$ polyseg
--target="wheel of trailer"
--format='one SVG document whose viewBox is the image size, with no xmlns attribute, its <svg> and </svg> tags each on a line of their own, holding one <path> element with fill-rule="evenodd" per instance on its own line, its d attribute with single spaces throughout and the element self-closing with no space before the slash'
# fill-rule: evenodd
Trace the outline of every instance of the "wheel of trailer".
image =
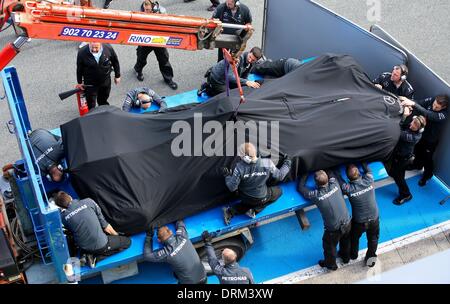
<svg viewBox="0 0 450 304">
<path fill-rule="evenodd" d="M 222 259 L 222 251 L 226 248 L 232 249 L 237 255 L 237 261 L 240 261 L 245 254 L 247 249 L 247 247 L 241 236 L 238 235 L 212 244 L 215 250 L 216 257 L 220 260 Z M 214 274 L 213 273 L 208 263 L 207 252 L 206 254 L 206 249 L 207 248 L 203 247 L 198 250 L 199 257 L 204 265 L 208 275 Z"/>
</svg>

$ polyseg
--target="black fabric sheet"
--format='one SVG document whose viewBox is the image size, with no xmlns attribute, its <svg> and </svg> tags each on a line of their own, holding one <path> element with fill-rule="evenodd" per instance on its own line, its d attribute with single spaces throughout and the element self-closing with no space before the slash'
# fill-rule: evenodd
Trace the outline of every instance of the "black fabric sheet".
<svg viewBox="0 0 450 304">
<path fill-rule="evenodd" d="M 99 204 L 108 221 L 119 231 L 132 234 L 171 222 L 224 203 L 230 196 L 219 170 L 224 166 L 231 166 L 236 157 L 212 156 L 187 156 L 175 157 L 171 152 L 172 140 L 179 135 L 170 131 L 175 121 L 184 121 L 194 129 L 194 113 L 202 113 L 204 124 L 211 120 L 218 121 L 223 127 L 232 117 L 239 102 L 238 93 L 234 89 L 229 98 L 224 94 L 216 96 L 205 103 L 182 110 L 161 114 L 139 115 L 125 112 L 110 106 L 99 107 L 83 117 L 77 118 L 61 126 L 65 149 L 73 186 L 81 198 L 90 197 Z M 374 87 L 359 65 L 349 56 L 324 55 L 281 78 L 267 81 L 257 90 L 246 88 L 246 102 L 239 107 L 237 120 L 245 122 L 254 121 L 279 121 L 279 150 L 296 158 L 291 178 L 295 178 L 306 171 L 322 169 L 349 162 L 385 160 L 390 156 L 399 138 L 400 106 L 395 96 Z M 226 143 L 223 134 L 215 134 L 219 146 Z M 211 135 L 204 133 L 201 142 Z M 191 151 L 200 147 L 193 144 Z"/>
</svg>

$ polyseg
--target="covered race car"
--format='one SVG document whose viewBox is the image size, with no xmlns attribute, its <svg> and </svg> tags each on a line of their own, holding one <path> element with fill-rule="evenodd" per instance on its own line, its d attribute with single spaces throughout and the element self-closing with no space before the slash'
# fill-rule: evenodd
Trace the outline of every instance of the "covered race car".
<svg viewBox="0 0 450 304">
<path fill-rule="evenodd" d="M 230 98 L 223 94 L 210 99 L 207 103 L 195 105 L 188 109 L 161 114 L 139 115 L 124 112 L 115 107 L 103 106 L 83 117 L 77 118 L 61 126 L 72 183 L 80 198 L 90 197 L 97 202 L 108 220 L 119 231 L 132 234 L 171 222 L 224 203 L 230 196 L 220 169 L 226 166 L 230 167 L 237 158 L 236 153 L 226 157 L 226 148 L 232 145 L 236 152 L 236 138 L 231 137 L 228 125 L 253 122 L 259 134 L 268 134 L 269 144 L 265 146 L 272 155 L 282 153 L 295 157 L 296 162 L 291 175 L 293 179 L 304 172 L 332 167 L 340 164 L 357 161 L 378 161 L 387 159 L 393 151 L 400 134 L 399 123 L 402 109 L 396 97 L 374 87 L 358 63 L 352 57 L 327 54 L 302 66 L 293 72 L 279 79 L 267 80 L 259 90 L 246 90 L 246 103 L 239 105 L 238 93 L 232 90 Z M 216 154 L 205 151 L 205 146 L 212 146 Z M 263 130 L 269 125 L 278 130 Z"/>
</svg>

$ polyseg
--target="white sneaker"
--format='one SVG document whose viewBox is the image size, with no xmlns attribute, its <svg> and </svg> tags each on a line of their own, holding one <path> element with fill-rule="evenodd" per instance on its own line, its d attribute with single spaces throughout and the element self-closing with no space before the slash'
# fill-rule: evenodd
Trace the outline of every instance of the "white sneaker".
<svg viewBox="0 0 450 304">
<path fill-rule="evenodd" d="M 254 209 L 249 209 L 251 210 L 248 210 L 245 214 L 248 216 L 253 219 L 257 217 L 256 216 Z"/>
</svg>

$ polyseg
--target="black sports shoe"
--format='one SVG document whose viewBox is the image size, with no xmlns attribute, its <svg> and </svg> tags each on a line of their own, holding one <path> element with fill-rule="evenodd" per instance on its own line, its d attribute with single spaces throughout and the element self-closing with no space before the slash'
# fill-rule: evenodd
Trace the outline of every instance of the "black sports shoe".
<svg viewBox="0 0 450 304">
<path fill-rule="evenodd" d="M 418 184 L 420 187 L 424 187 L 426 185 L 428 181 L 423 178 L 421 178 L 418 183 Z"/>
<path fill-rule="evenodd" d="M 230 210 L 230 207 L 224 207 L 223 209 L 224 221 L 227 226 L 230 225 L 232 217 L 233 217 Z"/>
<path fill-rule="evenodd" d="M 166 81 L 166 82 L 171 89 L 176 90 L 178 87 L 177 83 L 172 80 L 168 81 Z"/>
<path fill-rule="evenodd" d="M 245 214 L 249 217 L 253 219 L 257 218 L 256 217 L 256 214 L 254 209 L 249 209 L 251 210 L 248 210 Z"/>
<path fill-rule="evenodd" d="M 402 205 L 407 202 L 413 199 L 412 195 L 410 195 L 406 197 L 398 197 L 392 202 L 396 205 Z"/>
<path fill-rule="evenodd" d="M 333 271 L 336 271 L 338 268 L 336 264 L 332 266 L 328 266 L 326 265 L 324 260 L 319 260 L 318 262 L 319 266 L 324 267 L 322 268 L 326 268 Z"/>
<path fill-rule="evenodd" d="M 104 9 L 108 9 L 110 5 L 110 3 L 113 1 L 111 0 L 105 0 L 104 6 L 103 7 Z"/>
<path fill-rule="evenodd" d="M 377 259 L 377 257 L 373 257 L 369 258 L 365 258 L 365 265 L 370 268 L 374 267 L 376 263 Z"/>
<path fill-rule="evenodd" d="M 134 69 L 136 73 L 137 78 L 139 81 L 143 81 L 144 79 L 144 77 L 142 71 L 138 71 L 135 66 Z"/>
</svg>

